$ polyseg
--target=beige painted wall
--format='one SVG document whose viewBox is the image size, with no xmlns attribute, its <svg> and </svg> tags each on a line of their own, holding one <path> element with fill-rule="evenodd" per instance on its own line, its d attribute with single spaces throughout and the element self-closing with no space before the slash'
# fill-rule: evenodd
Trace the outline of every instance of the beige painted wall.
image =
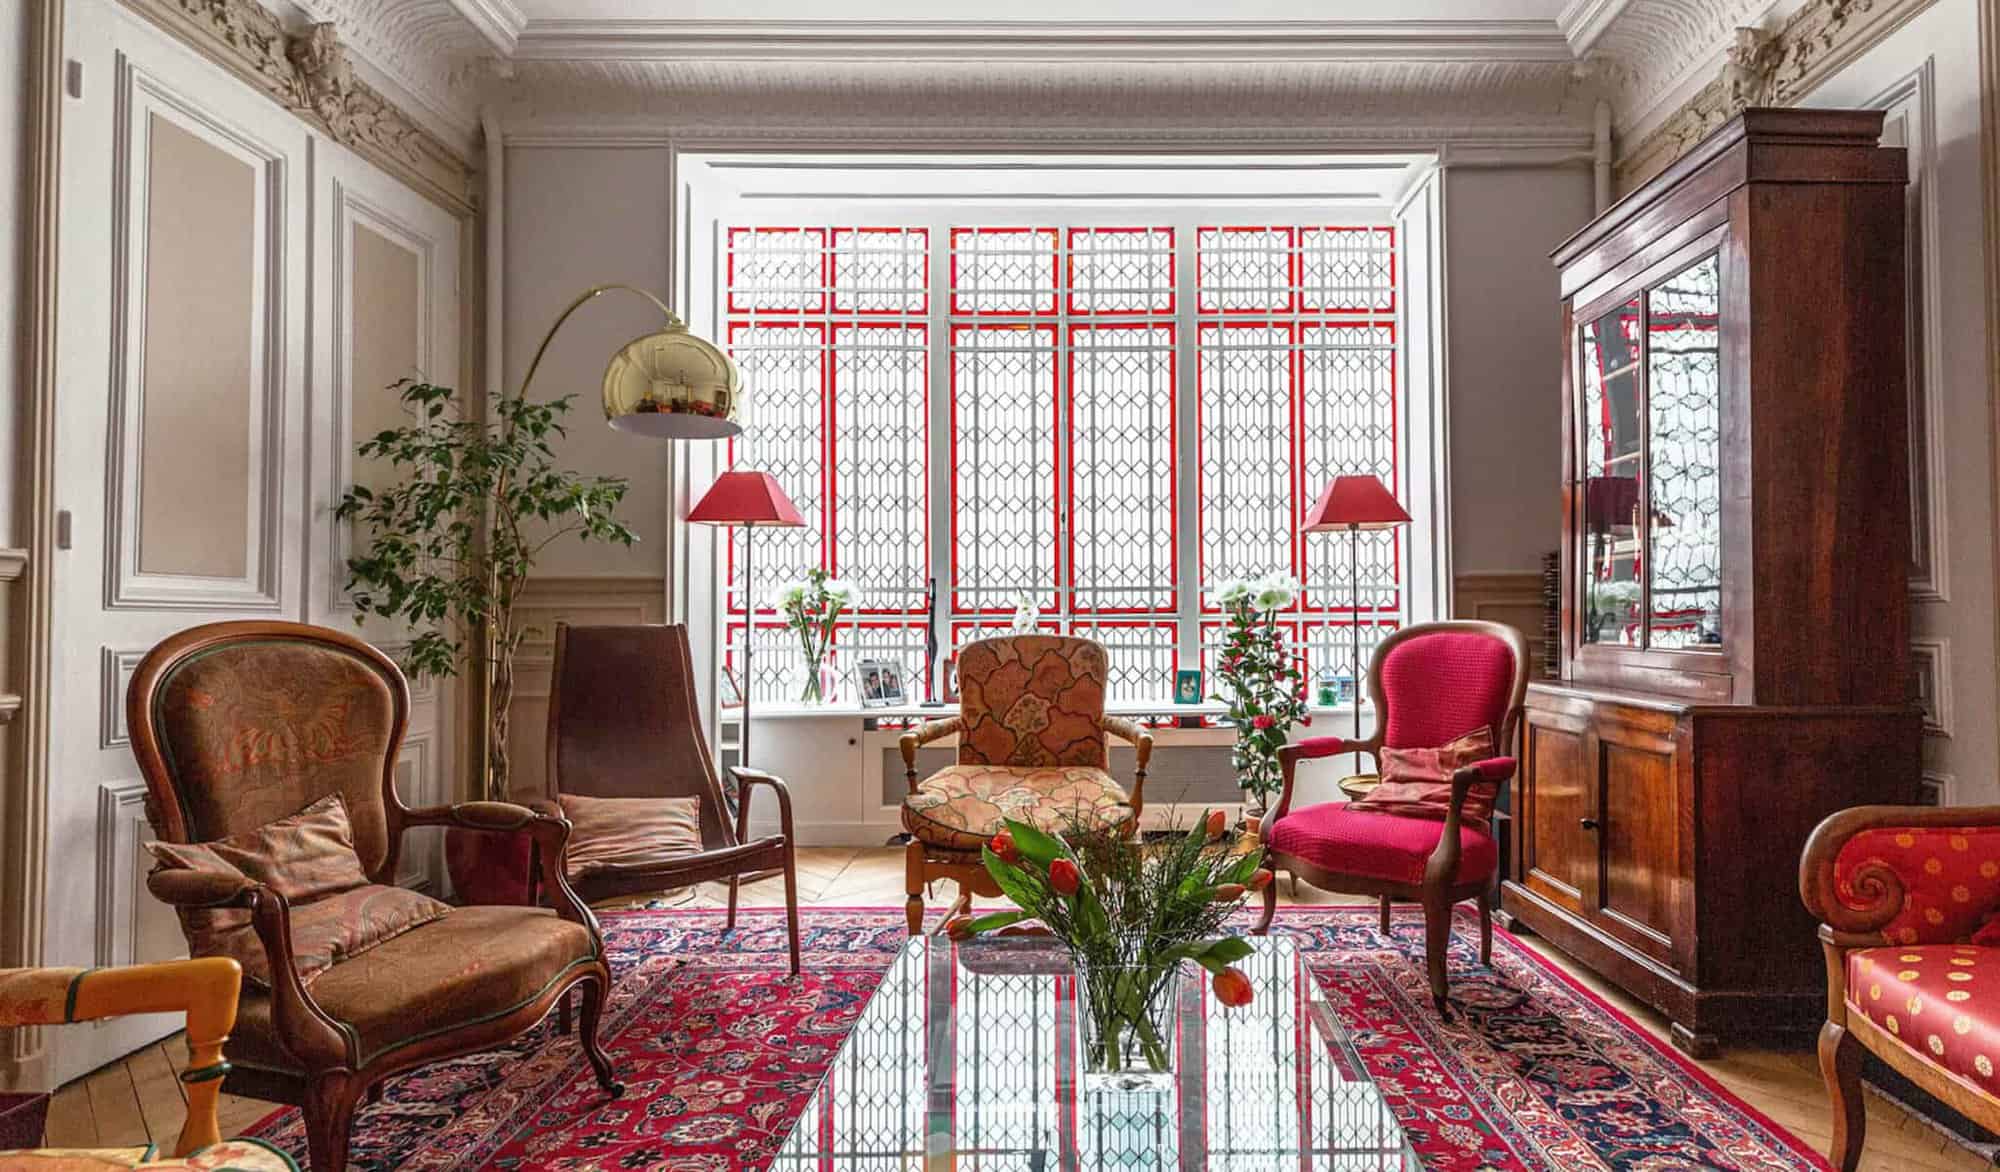
<svg viewBox="0 0 2000 1172">
<path fill-rule="evenodd" d="M 20 421 L 20 288 L 27 202 L 24 186 L 28 73 L 26 58 L 31 4 L 22 3 L 0 4 L 0 386 L 6 387 L 5 409 L 0 409 L 0 549 L 23 544 L 24 519 L 17 515 L 15 472 Z"/>
<path fill-rule="evenodd" d="M 669 237 L 672 218 L 666 148 L 636 149 L 509 148 L 504 267 L 506 388 L 515 394 L 536 347 L 564 307 L 587 288 L 604 283 L 630 283 L 664 298 L 670 295 Z M 550 576 L 662 574 L 667 517 L 666 448 L 657 441 L 613 431 L 602 421 L 600 387 L 605 364 L 618 347 L 658 326 L 659 312 L 631 294 L 612 293 L 581 309 L 556 336 L 530 393 L 540 399 L 575 393 L 567 437 L 558 450 L 566 465 L 575 470 L 628 477 L 632 485 L 621 515 L 640 538 L 631 548 L 563 541 L 544 553 L 537 572 Z"/>
<path fill-rule="evenodd" d="M 1591 181 L 1585 167 L 1549 168 L 1452 168 L 1447 172 L 1446 245 L 1454 573 L 1458 575 L 1540 570 L 1540 555 L 1560 542 L 1560 296 L 1550 251 L 1591 218 Z"/>
</svg>

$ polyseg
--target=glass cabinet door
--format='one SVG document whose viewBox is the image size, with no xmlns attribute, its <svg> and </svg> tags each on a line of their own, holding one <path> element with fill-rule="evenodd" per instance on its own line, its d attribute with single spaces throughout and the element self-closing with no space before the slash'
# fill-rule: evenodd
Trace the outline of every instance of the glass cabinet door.
<svg viewBox="0 0 2000 1172">
<path fill-rule="evenodd" d="M 1723 642 L 1723 617 L 1721 612 L 1720 455 L 1721 405 L 1719 260 L 1713 253 L 1647 291 L 1646 399 L 1649 428 L 1649 646 L 1664 648 L 1715 648 Z"/>
<path fill-rule="evenodd" d="M 1580 462 L 1584 515 L 1579 558 L 1583 572 L 1580 635 L 1582 642 L 1638 645 L 1642 634 L 1642 535 L 1637 526 L 1643 474 L 1643 440 L 1640 381 L 1642 304 L 1635 298 L 1578 327 L 1578 384 L 1580 388 Z"/>
</svg>

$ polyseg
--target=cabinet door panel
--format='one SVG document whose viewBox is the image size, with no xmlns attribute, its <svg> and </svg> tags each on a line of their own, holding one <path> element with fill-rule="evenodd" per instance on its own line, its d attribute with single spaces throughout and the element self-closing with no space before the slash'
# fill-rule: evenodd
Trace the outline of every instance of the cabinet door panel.
<svg viewBox="0 0 2000 1172">
<path fill-rule="evenodd" d="M 1600 902 L 1603 926 L 1650 952 L 1666 957 L 1671 949 L 1680 876 L 1680 837 L 1673 740 L 1655 733 L 1612 724 L 1598 729 L 1603 787 L 1599 819 L 1603 850 Z"/>
<path fill-rule="evenodd" d="M 1591 798 L 1594 778 L 1584 725 L 1531 711 L 1524 727 L 1528 832 L 1524 845 L 1525 882 L 1539 894 L 1581 912 L 1587 905 L 1585 893 L 1591 889 L 1597 864 L 1597 841 L 1584 822 L 1593 816 Z"/>
</svg>

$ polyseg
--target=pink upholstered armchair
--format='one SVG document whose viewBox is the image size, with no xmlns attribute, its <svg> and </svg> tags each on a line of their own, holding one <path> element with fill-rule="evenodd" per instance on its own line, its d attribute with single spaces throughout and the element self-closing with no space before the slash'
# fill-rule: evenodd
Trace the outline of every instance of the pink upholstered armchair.
<svg viewBox="0 0 2000 1172">
<path fill-rule="evenodd" d="M 1516 769 L 1509 751 L 1522 710 L 1529 666 L 1525 642 L 1511 626 L 1477 621 L 1448 621 L 1404 627 L 1381 642 L 1370 665 L 1369 690 L 1378 717 L 1373 734 L 1359 742 L 1336 737 L 1308 738 L 1279 751 L 1284 785 L 1277 803 L 1261 822 L 1260 834 L 1272 866 L 1288 871 L 1320 889 L 1379 897 L 1382 933 L 1389 933 L 1391 899 L 1421 902 L 1425 912 L 1429 984 L 1440 1014 L 1448 1014 L 1446 968 L 1452 905 L 1467 899 L 1477 900 L 1481 918 L 1481 961 L 1490 960 L 1492 884 L 1500 859 L 1490 824 L 1466 815 L 1467 800 L 1476 793 L 1487 808 Z M 1492 756 L 1462 765 L 1450 774 L 1448 808 L 1439 816 L 1340 801 L 1293 808 L 1295 773 L 1299 760 L 1366 752 L 1380 764 L 1385 750 L 1425 750 L 1447 746 L 1483 729 L 1491 736 Z M 1264 890 L 1264 910 L 1256 931 L 1267 931 L 1276 906 L 1276 884 Z"/>
</svg>

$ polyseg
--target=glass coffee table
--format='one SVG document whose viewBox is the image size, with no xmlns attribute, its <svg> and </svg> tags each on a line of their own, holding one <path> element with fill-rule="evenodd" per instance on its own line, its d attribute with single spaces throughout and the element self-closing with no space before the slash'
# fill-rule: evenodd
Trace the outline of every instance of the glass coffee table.
<svg viewBox="0 0 2000 1172">
<path fill-rule="evenodd" d="M 814 1169 L 826 1172 L 1065 1172 L 1100 1169 L 1374 1172 L 1421 1169 L 1380 1089 L 1373 1083 L 1289 939 L 1253 937 L 1254 953 L 1238 964 L 1257 990 L 1250 1006 L 1229 1010 L 1213 1000 L 1206 974 L 1191 969 L 1181 980 L 1175 1077 L 1168 1090 L 1120 1091 L 1080 1079 L 1074 976 L 1061 949 L 1046 938 L 1016 937 L 956 945 L 938 936 L 911 940 L 882 980 L 772 1164 L 773 1169 Z"/>
</svg>

